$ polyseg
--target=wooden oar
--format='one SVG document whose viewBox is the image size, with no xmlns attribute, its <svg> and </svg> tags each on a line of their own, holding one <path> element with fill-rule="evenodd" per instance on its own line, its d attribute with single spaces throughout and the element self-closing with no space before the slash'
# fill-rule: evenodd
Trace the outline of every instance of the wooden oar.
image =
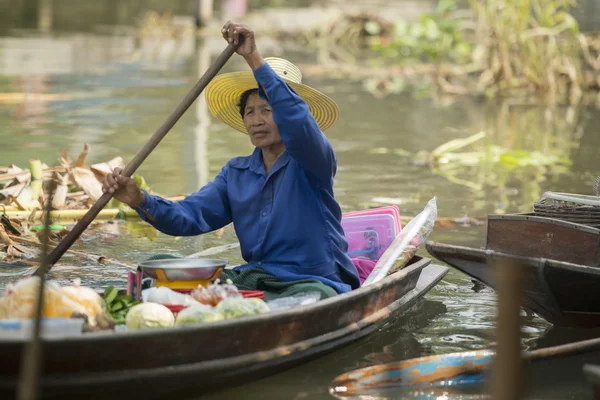
<svg viewBox="0 0 600 400">
<path fill-rule="evenodd" d="M 350 396 L 362 394 L 369 390 L 385 388 L 413 388 L 441 385 L 450 380 L 457 381 L 457 380 L 478 381 L 477 377 L 490 369 L 496 352 L 489 350 L 474 351 L 444 354 L 424 357 L 368 367 L 351 371 L 337 377 L 330 385 L 332 392 L 339 395 Z M 535 361 L 562 356 L 569 356 L 581 353 L 600 350 L 600 337 L 588 340 L 530 351 L 521 353 L 523 361 Z"/>
<path fill-rule="evenodd" d="M 123 170 L 123 175 L 130 177 L 154 149 L 196 99 L 233 54 L 239 45 L 229 44 L 208 69 L 186 96 L 177 106 L 160 127 Z M 103 194 L 75 226 L 65 237 L 52 251 L 49 255 L 47 265 L 48 270 L 53 266 L 72 245 L 112 198 L 112 194 L 107 192 Z M 38 268 L 34 273 L 37 277 L 42 275 L 42 268 Z"/>
</svg>

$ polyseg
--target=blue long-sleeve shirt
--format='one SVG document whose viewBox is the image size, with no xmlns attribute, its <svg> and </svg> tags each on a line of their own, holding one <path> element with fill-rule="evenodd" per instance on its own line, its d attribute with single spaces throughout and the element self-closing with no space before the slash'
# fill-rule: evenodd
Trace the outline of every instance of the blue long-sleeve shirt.
<svg viewBox="0 0 600 400">
<path fill-rule="evenodd" d="M 247 263 L 236 268 L 258 267 L 281 280 L 317 279 L 332 287 L 339 293 L 347 292 L 359 286 L 358 272 L 347 254 L 348 245 L 341 226 L 341 209 L 334 198 L 333 185 L 336 168 L 336 158 L 330 143 L 320 129 L 303 99 L 296 95 L 267 63 L 254 71 L 254 76 L 265 95 L 286 150 L 276 161 L 268 175 L 265 171 L 260 148 L 256 148 L 251 156 L 234 158 L 228 162 L 214 180 L 178 203 L 145 193 L 145 198 L 137 211 L 140 216 L 162 232 L 176 236 L 191 236 L 213 231 L 233 222 L 241 247 L 242 256 Z"/>
</svg>

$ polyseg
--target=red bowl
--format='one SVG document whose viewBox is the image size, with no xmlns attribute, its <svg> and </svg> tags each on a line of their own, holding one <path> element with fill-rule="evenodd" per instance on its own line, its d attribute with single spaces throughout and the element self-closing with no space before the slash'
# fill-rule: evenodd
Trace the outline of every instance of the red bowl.
<svg viewBox="0 0 600 400">
<path fill-rule="evenodd" d="M 179 312 L 185 308 L 185 306 L 181 305 L 164 305 L 174 314 L 175 318 Z"/>
<path fill-rule="evenodd" d="M 264 291 L 256 290 L 239 290 L 239 292 L 243 297 L 248 298 L 257 298 L 264 299 L 265 295 L 264 296 Z M 189 294 L 195 289 L 173 289 L 177 292 L 183 293 L 185 294 Z"/>
<path fill-rule="evenodd" d="M 242 294 L 243 297 L 248 298 L 257 298 L 264 299 L 265 295 L 264 291 L 256 290 L 239 290 L 240 294 Z"/>
<path fill-rule="evenodd" d="M 245 298 L 257 298 L 264 299 L 265 295 L 264 296 L 264 291 L 256 290 L 239 290 L 240 294 Z M 175 318 L 179 312 L 186 307 L 182 305 L 164 305 L 174 314 Z M 188 294 L 191 293 L 192 289 L 178 289 L 177 292 L 184 293 Z"/>
</svg>

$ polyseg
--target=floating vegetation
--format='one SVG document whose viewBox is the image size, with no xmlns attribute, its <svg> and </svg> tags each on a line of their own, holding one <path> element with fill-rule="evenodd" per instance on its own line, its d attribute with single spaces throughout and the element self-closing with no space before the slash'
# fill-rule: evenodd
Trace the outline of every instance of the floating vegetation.
<svg viewBox="0 0 600 400">
<path fill-rule="evenodd" d="M 375 155 L 385 154 L 398 156 L 406 163 L 426 168 L 434 175 L 468 190 L 477 210 L 485 208 L 490 204 L 494 206 L 493 212 L 501 213 L 510 208 L 528 213 L 530 205 L 536 202 L 548 189 L 549 181 L 556 181 L 568 174 L 573 162 L 571 158 L 580 145 L 583 121 L 578 115 L 582 107 L 568 106 L 547 107 L 541 106 L 515 105 L 507 101 L 491 103 L 485 120 L 482 124 L 482 132 L 461 135 L 462 137 L 419 151 L 419 147 L 410 149 L 380 147 L 372 148 L 368 152 Z M 598 174 L 588 177 L 591 185 Z"/>
<path fill-rule="evenodd" d="M 0 167 L 0 211 L 5 215 L 16 217 L 23 217 L 33 220 L 39 218 L 48 198 L 48 191 L 52 182 L 56 183 L 57 187 L 52 200 L 52 218 L 67 218 L 71 219 L 83 216 L 102 194 L 102 179 L 116 167 L 125 168 L 124 162 L 120 156 L 106 162 L 86 166 L 86 158 L 91 148 L 86 143 L 83 150 L 74 162 L 64 149 L 59 159 L 59 165 L 51 167 L 37 159 L 30 160 L 29 168 L 24 169 L 12 164 L 5 167 Z M 113 198 L 107 208 L 102 211 L 100 216 L 122 217 L 137 214 L 132 209 Z M 150 190 L 143 177 L 134 174 L 134 178 L 142 189 Z"/>
<path fill-rule="evenodd" d="M 111 167 L 119 166 L 124 167 L 122 159 L 118 158 L 107 163 L 96 165 L 86 169 L 85 160 L 89 150 L 87 143 L 75 163 L 64 150 L 60 160 L 60 166 L 50 167 L 37 159 L 30 160 L 29 169 L 23 169 L 15 165 L 11 165 L 7 167 L 0 167 L 0 182 L 2 186 L 0 193 L 0 199 L 6 206 L 24 211 L 42 208 L 47 195 L 46 191 L 51 181 L 57 181 L 57 192 L 53 202 L 54 208 L 71 209 L 89 208 L 102 194 L 101 177 L 107 173 L 106 168 L 110 171 Z"/>
</svg>

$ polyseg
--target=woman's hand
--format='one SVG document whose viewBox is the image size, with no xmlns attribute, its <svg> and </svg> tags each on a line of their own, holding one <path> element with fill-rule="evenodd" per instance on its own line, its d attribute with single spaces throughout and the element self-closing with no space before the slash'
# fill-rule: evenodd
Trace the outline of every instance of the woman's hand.
<svg viewBox="0 0 600 400">
<path fill-rule="evenodd" d="M 109 192 L 118 200 L 134 208 L 138 207 L 144 199 L 144 193 L 139 188 L 136 182 L 132 178 L 122 175 L 122 168 L 115 168 L 112 173 L 108 174 L 103 181 L 103 192 Z"/>
<path fill-rule="evenodd" d="M 236 45 L 240 44 L 236 51 L 236 53 L 244 57 L 252 69 L 254 70 L 261 66 L 264 62 L 257 48 L 253 30 L 247 25 L 236 23 L 228 21 L 223 27 L 221 32 L 224 38 L 228 43 Z"/>
</svg>

